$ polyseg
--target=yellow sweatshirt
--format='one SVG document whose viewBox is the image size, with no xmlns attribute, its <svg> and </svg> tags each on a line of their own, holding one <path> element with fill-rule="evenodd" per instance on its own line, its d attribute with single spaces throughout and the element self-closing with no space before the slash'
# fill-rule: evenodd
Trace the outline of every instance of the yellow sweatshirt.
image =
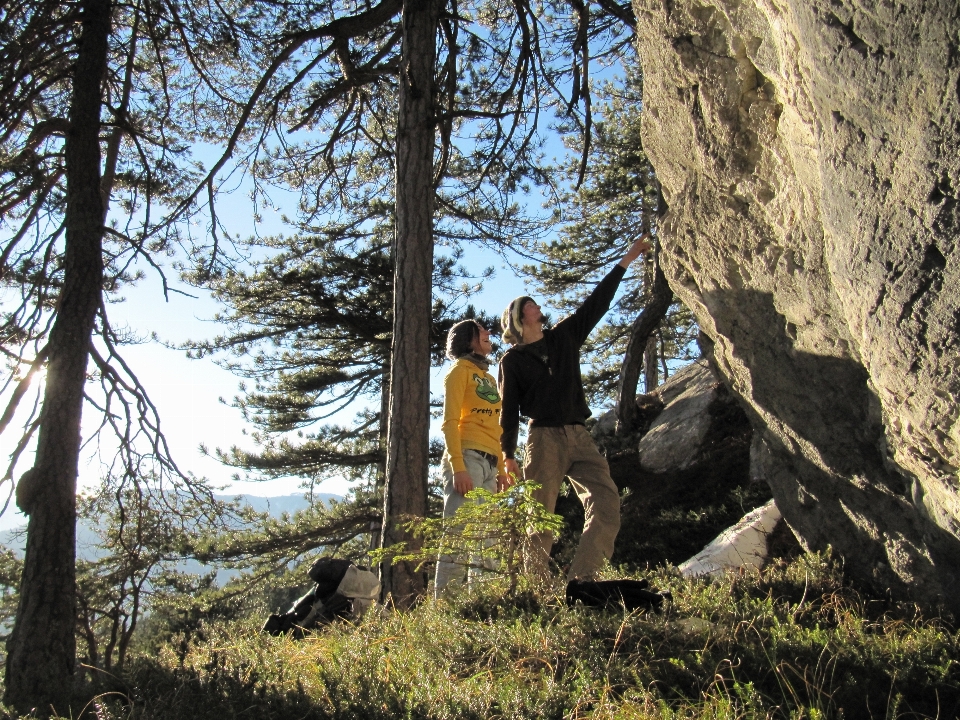
<svg viewBox="0 0 960 720">
<path fill-rule="evenodd" d="M 444 408 L 442 429 L 449 458 L 455 472 L 466 471 L 462 450 L 467 449 L 478 450 L 496 456 L 498 474 L 505 474 L 500 446 L 500 427 L 501 401 L 494 378 L 466 357 L 460 357 L 446 374 L 444 381 Z"/>
</svg>

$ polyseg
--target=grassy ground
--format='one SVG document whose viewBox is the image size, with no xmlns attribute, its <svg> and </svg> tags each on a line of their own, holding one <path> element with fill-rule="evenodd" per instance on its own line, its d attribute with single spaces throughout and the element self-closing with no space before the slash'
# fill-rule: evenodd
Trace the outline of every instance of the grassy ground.
<svg viewBox="0 0 960 720">
<path fill-rule="evenodd" d="M 862 596 L 847 585 L 838 564 L 823 556 L 808 555 L 757 574 L 693 583 L 664 572 L 647 576 L 655 587 L 672 590 L 675 601 L 660 615 L 565 607 L 556 588 L 528 591 L 508 600 L 491 587 L 445 601 L 428 601 L 409 613 L 375 610 L 356 626 L 339 624 L 301 642 L 258 634 L 257 619 L 207 627 L 204 641 L 192 644 L 184 656 L 168 645 L 136 657 L 123 677 L 93 703 L 98 718 L 221 720 L 228 718 L 425 718 L 954 718 L 960 711 L 960 650 L 957 633 L 946 620 L 921 615 L 915 607 Z"/>
</svg>

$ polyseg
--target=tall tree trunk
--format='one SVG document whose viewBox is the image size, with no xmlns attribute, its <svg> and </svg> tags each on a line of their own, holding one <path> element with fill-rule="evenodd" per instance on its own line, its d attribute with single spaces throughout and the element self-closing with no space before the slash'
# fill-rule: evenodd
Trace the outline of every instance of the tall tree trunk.
<svg viewBox="0 0 960 720">
<path fill-rule="evenodd" d="M 649 340 L 665 316 L 673 299 L 673 294 L 660 265 L 658 256 L 654 258 L 654 277 L 651 300 L 633 323 L 630 336 L 621 371 L 616 409 L 618 434 L 626 434 L 633 431 L 637 413 L 636 396 L 641 368 Z"/>
<path fill-rule="evenodd" d="M 53 707 L 62 714 L 68 712 L 73 686 L 76 611 L 75 575 L 76 488 L 80 442 L 80 424 L 88 355 L 95 315 L 101 301 L 103 266 L 102 262 L 103 204 L 101 197 L 101 157 L 99 136 L 103 78 L 106 68 L 111 9 L 111 0 L 83 0 L 81 34 L 73 79 L 69 130 L 65 143 L 67 196 L 64 281 L 49 342 L 49 361 L 35 463 L 17 485 L 17 504 L 29 517 L 26 551 L 15 624 L 8 643 L 5 702 L 24 712 L 34 708 L 43 715 Z"/>
<path fill-rule="evenodd" d="M 436 0 L 406 0 L 402 14 L 402 42 L 396 164 L 397 233 L 395 240 L 394 308 L 387 459 L 382 545 L 387 546 L 402 541 L 415 548 L 417 540 L 399 526 L 405 516 L 423 517 L 426 513 L 428 467 L 430 337 L 432 293 L 435 123 L 433 118 L 436 47 L 440 3 Z M 408 562 L 381 568 L 384 593 L 391 593 L 395 603 L 405 608 L 423 594 L 426 584 L 424 575 Z"/>
</svg>

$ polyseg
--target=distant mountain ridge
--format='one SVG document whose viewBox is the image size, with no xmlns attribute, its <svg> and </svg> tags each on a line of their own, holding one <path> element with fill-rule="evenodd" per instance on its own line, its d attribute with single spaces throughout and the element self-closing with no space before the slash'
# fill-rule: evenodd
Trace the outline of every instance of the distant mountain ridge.
<svg viewBox="0 0 960 720">
<path fill-rule="evenodd" d="M 227 501 L 239 498 L 248 505 L 258 512 L 269 512 L 271 516 L 278 517 L 284 512 L 292 514 L 299 510 L 305 509 L 310 505 L 307 496 L 301 493 L 288 494 L 290 495 L 267 497 L 241 494 L 237 495 L 215 495 L 216 500 Z M 314 502 L 321 502 L 325 504 L 332 500 L 340 501 L 344 496 L 328 493 L 313 493 Z"/>
<path fill-rule="evenodd" d="M 284 513 L 293 514 L 310 506 L 305 494 L 294 493 L 289 495 L 269 497 L 242 494 L 232 495 L 216 495 L 215 498 L 222 501 L 233 500 L 238 498 L 258 512 L 267 512 L 274 517 L 279 517 Z M 17 512 L 12 518 L 20 517 L 21 523 L 13 526 L 8 525 L 0 531 L 0 544 L 23 554 L 26 540 L 26 518 Z M 92 553 L 88 552 L 96 546 L 98 538 L 95 528 L 81 521 L 77 529 L 77 549 L 79 557 L 89 559 Z M 342 496 L 329 493 L 313 493 L 313 501 L 327 503 L 331 500 L 343 500 Z M 4 521 L 11 512 L 8 508 L 8 513 L 3 516 Z"/>
</svg>

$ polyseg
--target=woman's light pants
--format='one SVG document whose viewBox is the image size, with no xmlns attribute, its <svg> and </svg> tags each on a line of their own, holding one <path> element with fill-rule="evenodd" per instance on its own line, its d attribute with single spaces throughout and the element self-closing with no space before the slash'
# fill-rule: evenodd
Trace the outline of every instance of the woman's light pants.
<svg viewBox="0 0 960 720">
<path fill-rule="evenodd" d="M 480 574 L 481 557 L 470 557 L 469 568 L 464 559 L 449 555 L 444 555 L 439 558 L 436 568 L 435 585 L 435 593 L 438 597 L 445 586 L 452 581 L 463 583 L 465 576 L 471 581 Z M 497 493 L 497 469 L 496 464 L 477 451 L 465 449 L 463 453 L 464 462 L 473 482 L 474 489 L 483 488 L 492 493 Z M 443 518 L 453 517 L 458 509 L 468 500 L 455 489 L 453 468 L 445 454 L 443 462 L 444 492 Z M 485 566 L 492 570 L 491 561 L 487 559 Z"/>
</svg>

